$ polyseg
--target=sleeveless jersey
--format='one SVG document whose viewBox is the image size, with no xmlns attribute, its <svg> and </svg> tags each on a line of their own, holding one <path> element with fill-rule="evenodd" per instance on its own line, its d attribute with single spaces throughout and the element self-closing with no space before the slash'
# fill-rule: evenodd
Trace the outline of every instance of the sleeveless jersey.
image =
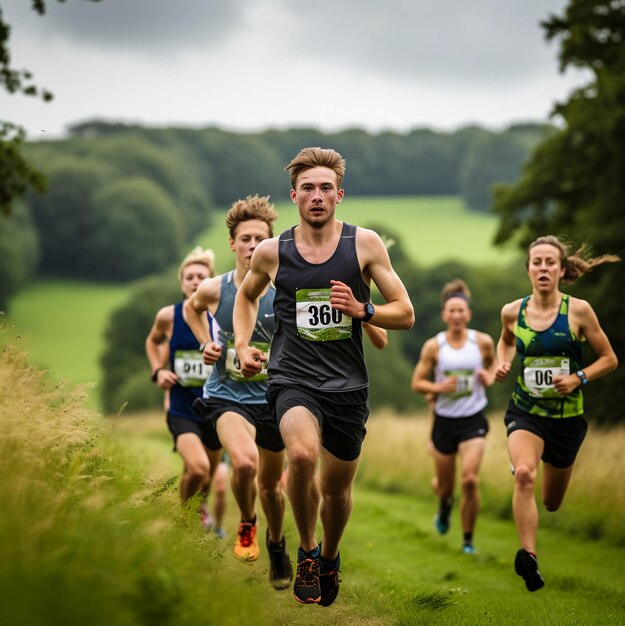
<svg viewBox="0 0 625 626">
<path fill-rule="evenodd" d="M 521 368 L 512 397 L 513 404 L 527 413 L 552 418 L 565 418 L 583 415 L 583 397 L 580 387 L 570 394 L 562 396 L 553 388 L 553 377 L 561 374 L 567 375 L 580 369 L 582 361 L 582 343 L 569 328 L 568 315 L 570 296 L 565 293 L 562 298 L 560 308 L 555 320 L 549 328 L 540 332 L 532 330 L 528 325 L 526 308 L 530 296 L 525 297 L 522 302 L 514 329 L 517 351 L 520 360 Z"/>
<path fill-rule="evenodd" d="M 169 359 L 170 369 L 178 375 L 179 381 L 170 388 L 170 414 L 200 421 L 202 420 L 192 408 L 193 401 L 197 398 L 202 396 L 202 386 L 213 370 L 212 366 L 203 364 L 202 355 L 199 350 L 199 343 L 183 318 L 182 310 L 183 301 L 174 305 L 174 319 L 172 336 L 169 342 Z M 207 313 L 212 333 L 213 319 L 211 314 Z"/>
<path fill-rule="evenodd" d="M 275 281 L 276 291 L 274 306 L 277 324 L 268 371 L 270 384 L 298 385 L 326 392 L 345 392 L 368 387 L 368 376 L 363 353 L 361 320 L 353 319 L 330 307 L 330 280 L 339 280 L 350 286 L 356 299 L 364 303 L 370 300 L 370 288 L 363 280 L 356 252 L 357 227 L 344 223 L 336 250 L 328 260 L 318 264 L 309 263 L 301 256 L 295 244 L 294 227 L 279 236 L 279 263 Z"/>
<path fill-rule="evenodd" d="M 266 404 L 267 375 L 266 369 L 252 378 L 245 378 L 241 372 L 239 362 L 234 348 L 233 311 L 237 289 L 234 282 L 234 270 L 222 276 L 219 304 L 215 313 L 215 319 L 219 326 L 218 337 L 222 349 L 221 356 L 214 366 L 213 373 L 204 386 L 204 398 L 217 398 L 244 404 Z M 250 344 L 262 350 L 268 356 L 275 328 L 275 321 L 273 307 L 275 289 L 271 286 L 268 291 L 260 300 L 256 324 Z"/>
<path fill-rule="evenodd" d="M 483 367 L 483 358 L 477 342 L 477 332 L 468 328 L 466 341 L 461 348 L 455 348 L 449 345 L 445 332 L 440 332 L 436 336 L 439 347 L 437 363 L 435 370 L 435 382 L 441 382 L 452 375 L 457 377 L 456 391 L 452 393 L 438 394 L 435 407 L 435 413 L 440 416 L 454 418 L 469 417 L 483 410 L 487 404 L 485 389 L 476 376 L 476 371 Z"/>
</svg>

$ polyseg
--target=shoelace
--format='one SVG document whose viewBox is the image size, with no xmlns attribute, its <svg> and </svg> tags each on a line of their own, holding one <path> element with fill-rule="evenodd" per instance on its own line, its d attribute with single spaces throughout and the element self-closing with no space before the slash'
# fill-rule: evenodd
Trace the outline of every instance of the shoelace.
<svg viewBox="0 0 625 626">
<path fill-rule="evenodd" d="M 298 585 L 303 586 L 317 586 L 319 583 L 319 578 L 317 572 L 316 561 L 312 559 L 304 559 L 298 563 L 297 571 Z"/>
<path fill-rule="evenodd" d="M 252 544 L 253 540 L 253 533 L 254 525 L 250 523 L 241 523 L 239 534 L 240 542 L 243 547 L 248 547 Z"/>
</svg>

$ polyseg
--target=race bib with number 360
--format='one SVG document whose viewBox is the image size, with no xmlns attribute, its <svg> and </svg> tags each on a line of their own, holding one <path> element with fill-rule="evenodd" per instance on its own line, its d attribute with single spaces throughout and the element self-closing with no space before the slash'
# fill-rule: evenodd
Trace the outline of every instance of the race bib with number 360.
<svg viewBox="0 0 625 626">
<path fill-rule="evenodd" d="M 299 289 L 296 293 L 296 316 L 297 332 L 300 337 L 309 341 L 330 341 L 347 339 L 352 336 L 352 318 L 335 309 L 330 306 L 331 288 L 323 288 L 319 289 Z"/>
</svg>

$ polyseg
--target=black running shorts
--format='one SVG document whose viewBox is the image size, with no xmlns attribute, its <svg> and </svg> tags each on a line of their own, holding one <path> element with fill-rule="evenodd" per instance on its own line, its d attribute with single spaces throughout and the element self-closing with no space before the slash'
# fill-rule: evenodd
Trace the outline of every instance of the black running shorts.
<svg viewBox="0 0 625 626">
<path fill-rule="evenodd" d="M 508 435 L 517 430 L 524 430 L 534 434 L 544 441 L 544 449 L 541 460 L 559 469 L 565 469 L 572 466 L 586 434 L 588 426 L 583 415 L 566 418 L 552 418 L 532 415 L 518 409 L 514 404 L 510 403 L 504 419 Z"/>
<path fill-rule="evenodd" d="M 275 417 L 266 403 L 256 404 L 244 404 L 212 397 L 195 400 L 193 407 L 196 412 L 201 412 L 204 418 L 216 428 L 217 421 L 225 412 L 233 412 L 240 415 L 256 429 L 255 442 L 260 447 L 275 452 L 280 452 L 285 449 Z"/>
<path fill-rule="evenodd" d="M 470 439 L 481 437 L 485 437 L 489 430 L 489 425 L 486 417 L 482 411 L 472 416 L 455 418 L 446 417 L 435 414 L 432 432 L 432 441 L 434 446 L 437 451 L 443 454 L 453 454 L 457 452 L 459 444 Z"/>
<path fill-rule="evenodd" d="M 174 451 L 176 451 L 176 443 L 177 439 L 181 434 L 190 433 L 196 434 L 206 448 L 213 451 L 220 450 L 222 446 L 217 434 L 213 425 L 204 421 L 194 420 L 189 418 L 168 413 L 167 416 L 167 424 L 170 432 L 174 440 Z"/>
<path fill-rule="evenodd" d="M 365 425 L 369 415 L 368 388 L 346 392 L 323 393 L 309 388 L 286 386 L 271 383 L 266 394 L 270 408 L 277 418 L 278 424 L 289 409 L 299 406 L 305 407 L 317 418 L 322 435 L 322 444 L 325 449 L 340 460 L 353 461 L 359 457 L 366 432 Z"/>
</svg>

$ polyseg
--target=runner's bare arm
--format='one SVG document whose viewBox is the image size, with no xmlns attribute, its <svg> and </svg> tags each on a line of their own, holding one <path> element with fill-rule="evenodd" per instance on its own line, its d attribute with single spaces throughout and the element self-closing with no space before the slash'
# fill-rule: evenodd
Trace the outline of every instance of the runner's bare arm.
<svg viewBox="0 0 625 626">
<path fill-rule="evenodd" d="M 392 267 L 387 249 L 379 235 L 371 230 L 358 227 L 357 233 L 357 253 L 363 269 L 363 277 L 366 281 L 372 279 L 387 304 L 375 305 L 375 314 L 368 322 L 373 325 L 388 329 L 409 329 L 413 326 L 415 319 L 414 310 L 407 291 L 401 280 Z M 362 305 L 359 314 L 355 311 L 353 317 L 362 317 Z"/>
<path fill-rule="evenodd" d="M 212 364 L 216 362 L 221 354 L 221 346 L 211 338 L 211 334 L 206 311 L 214 311 L 219 301 L 221 282 L 221 275 L 203 280 L 195 292 L 188 298 L 183 307 L 183 317 L 199 343 L 205 345 L 203 352 L 203 359 L 206 364 Z"/>
<path fill-rule="evenodd" d="M 261 361 L 267 359 L 261 351 L 249 345 L 253 334 L 259 307 L 259 299 L 274 274 L 273 268 L 277 265 L 277 239 L 273 238 L 260 243 L 254 251 L 250 265 L 250 269 L 238 289 L 233 312 L 233 322 L 235 341 L 235 349 L 241 364 L 241 369 L 244 375 L 250 376 L 260 372 L 262 366 Z"/>
<path fill-rule="evenodd" d="M 570 317 L 578 330 L 576 334 L 585 337 L 597 357 L 595 361 L 582 368 L 589 382 L 601 377 L 614 370 L 618 364 L 618 360 L 607 336 L 601 327 L 595 312 L 589 303 L 583 300 L 572 297 L 570 307 Z M 559 393 L 564 394 L 570 393 L 582 385 L 582 381 L 574 371 L 570 375 L 554 377 L 554 386 Z"/>
<path fill-rule="evenodd" d="M 511 369 L 511 365 L 516 353 L 516 339 L 513 332 L 514 323 L 518 315 L 521 303 L 521 299 L 503 306 L 501 313 L 502 331 L 497 344 L 496 353 L 497 363 L 496 361 L 495 378 L 497 381 L 502 382 L 506 379 Z"/>
<path fill-rule="evenodd" d="M 178 379 L 175 373 L 168 370 L 169 347 L 167 343 L 171 335 L 173 327 L 174 311 L 174 305 L 169 305 L 160 309 L 157 313 L 152 327 L 146 339 L 145 343 L 146 355 L 150 365 L 150 371 L 155 378 L 153 382 L 157 383 L 162 389 L 167 389 L 174 385 Z"/>
</svg>

